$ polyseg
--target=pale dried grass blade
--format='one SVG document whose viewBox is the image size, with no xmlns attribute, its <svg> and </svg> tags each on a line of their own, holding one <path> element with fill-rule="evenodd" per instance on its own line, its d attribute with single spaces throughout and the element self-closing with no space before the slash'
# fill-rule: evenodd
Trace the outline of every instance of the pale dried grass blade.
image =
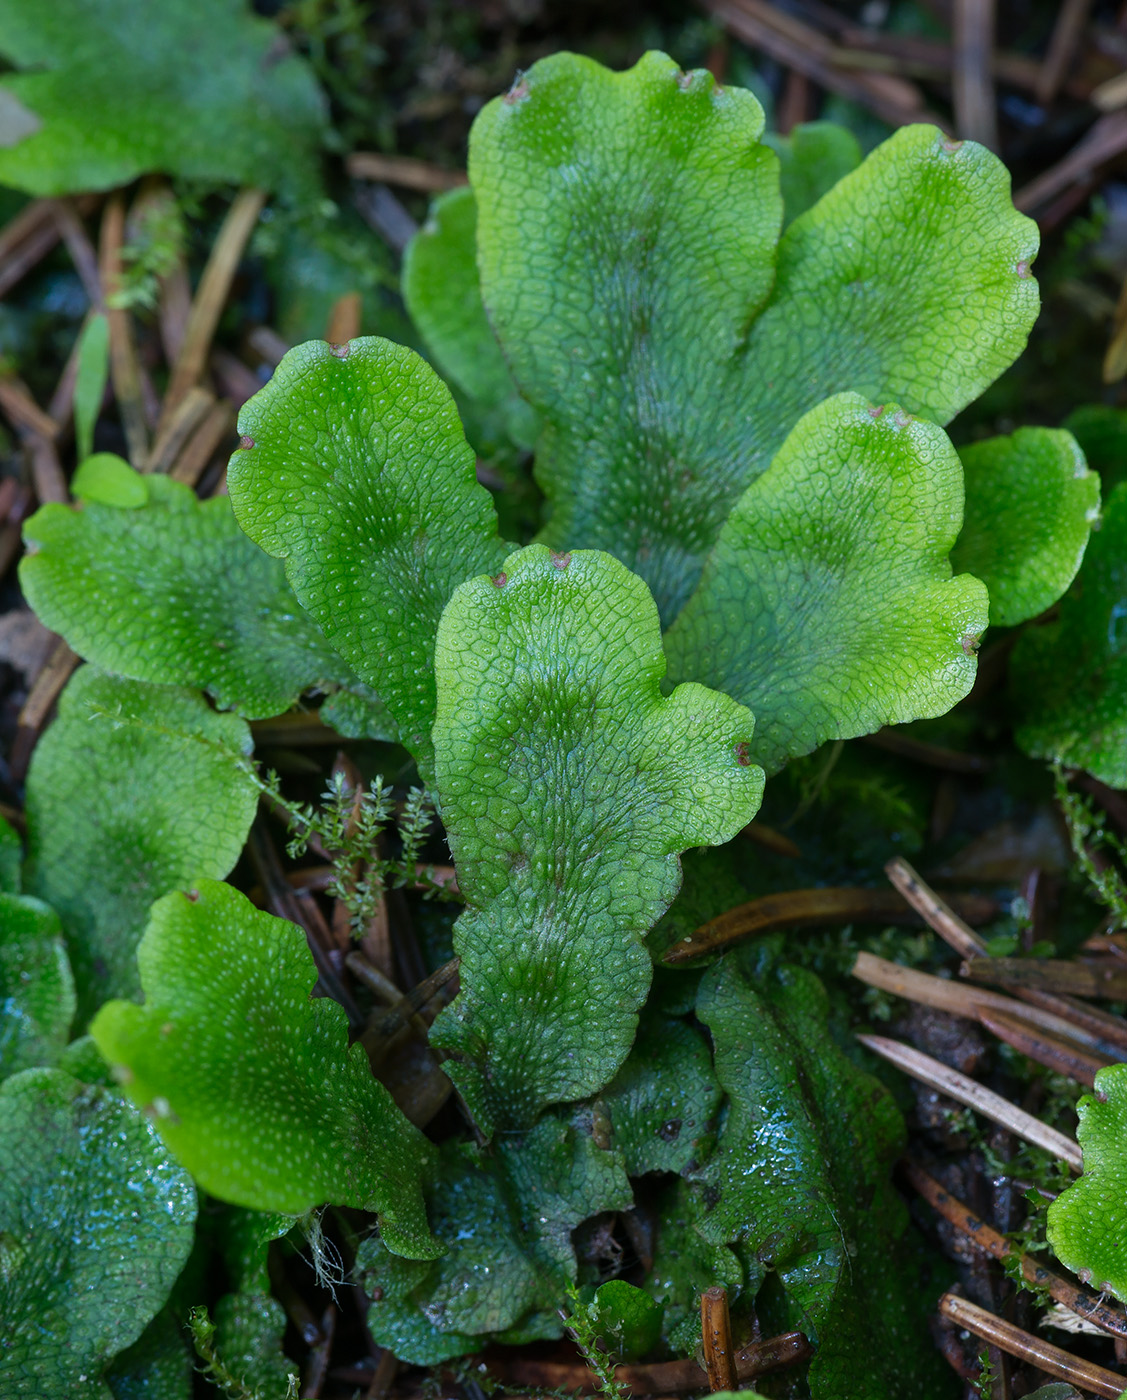
<svg viewBox="0 0 1127 1400">
<path fill-rule="evenodd" d="M 237 195 L 228 212 L 210 254 L 194 298 L 179 353 L 173 366 L 158 425 L 158 434 L 163 431 L 189 390 L 198 383 L 206 367 L 213 338 L 240 260 L 265 202 L 265 193 L 257 189 L 244 189 Z"/>
<path fill-rule="evenodd" d="M 886 863 L 885 872 L 890 881 L 903 897 L 921 916 L 927 924 L 964 958 L 979 956 L 985 953 L 986 945 L 977 933 L 941 898 L 922 879 L 909 863 L 900 856 Z"/>
<path fill-rule="evenodd" d="M 964 1104 L 1062 1160 L 1078 1173 L 1082 1170 L 1082 1153 L 1077 1143 L 974 1080 L 905 1044 L 880 1036 L 859 1033 L 858 1040 L 870 1049 L 921 1082 Z"/>
<path fill-rule="evenodd" d="M 1049 1374 L 1109 1400 L 1118 1400 L 1127 1386 L 1127 1379 L 1092 1363 L 1077 1357 L 1009 1323 L 966 1299 L 947 1292 L 940 1300 L 940 1312 L 960 1327 Z"/>
</svg>

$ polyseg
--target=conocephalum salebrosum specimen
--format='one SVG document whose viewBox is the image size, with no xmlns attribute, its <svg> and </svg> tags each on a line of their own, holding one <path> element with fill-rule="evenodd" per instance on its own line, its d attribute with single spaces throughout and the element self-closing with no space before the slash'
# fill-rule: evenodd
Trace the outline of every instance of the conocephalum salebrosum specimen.
<svg viewBox="0 0 1127 1400">
<path fill-rule="evenodd" d="M 922 125 L 900 130 L 863 161 L 849 135 L 822 126 L 768 141 L 755 97 L 652 53 L 622 75 L 566 53 L 540 62 L 475 121 L 468 188 L 441 198 L 405 260 L 405 296 L 434 361 L 381 339 L 298 346 L 243 411 L 227 496 L 201 502 L 179 484 L 94 457 L 75 478 L 76 507 L 47 506 L 30 521 L 22 582 L 38 614 L 85 658 L 29 775 L 29 863 L 13 908 L 43 956 L 42 986 L 72 984 L 70 1008 L 157 1129 L 149 1140 L 251 1224 L 232 1299 L 259 1297 L 265 1242 L 326 1201 L 373 1213 L 356 1261 L 374 1337 L 408 1361 L 435 1362 L 499 1341 L 559 1336 L 568 1288 L 597 1281 L 575 1245 L 607 1213 L 642 1211 L 654 1230 L 642 1285 L 663 1309 L 662 1347 L 693 1349 L 700 1288 L 718 1282 L 776 1326 L 799 1326 L 818 1342 L 808 1379 L 813 1396 L 929 1394 L 929 1351 L 890 1171 L 904 1133 L 892 1099 L 835 1044 L 820 983 L 767 948 L 730 953 L 702 970 L 653 969 L 664 945 L 648 935 L 678 894 L 681 852 L 728 841 L 753 818 L 768 774 L 824 743 L 946 711 L 969 691 L 987 624 L 1017 625 L 1050 607 L 1075 577 L 1099 505 L 1098 485 L 1069 433 L 1031 428 L 956 453 L 942 427 L 1018 356 L 1037 309 L 1034 226 L 1011 207 L 1007 174 L 990 152 Z M 226 884 L 259 796 L 247 724 L 315 695 L 339 733 L 401 743 L 436 800 L 465 905 L 453 932 L 461 989 L 429 1033 L 475 1129 L 432 1143 L 372 1074 L 339 1004 L 307 998 L 315 972 L 302 934 Z M 449 387 L 517 490 L 521 449 L 532 449 L 544 508 L 537 538 L 504 539 Z M 42 1015 L 31 1063 L 90 1065 L 65 1045 L 72 1019 Z M 105 1089 L 98 1112 L 127 1112 Z M 154 1287 L 138 1323 L 164 1301 Z M 501 519 L 520 523 L 500 490 Z"/>
</svg>

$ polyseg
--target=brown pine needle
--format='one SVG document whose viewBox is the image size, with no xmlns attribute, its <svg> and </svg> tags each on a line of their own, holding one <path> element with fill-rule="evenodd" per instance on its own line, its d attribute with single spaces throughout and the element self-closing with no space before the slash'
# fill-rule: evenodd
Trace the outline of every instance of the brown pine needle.
<svg viewBox="0 0 1127 1400">
<path fill-rule="evenodd" d="M 371 964 L 386 974 L 391 972 L 394 965 L 394 952 L 387 897 L 385 893 L 380 898 L 362 936 L 359 941 L 359 948 Z"/>
<path fill-rule="evenodd" d="M 1101 964 L 1059 959 L 995 958 L 976 956 L 966 959 L 960 973 L 971 980 L 1016 989 L 1027 987 L 1056 994 L 1117 1000 L 1127 999 L 1127 969 L 1121 964 Z"/>
<path fill-rule="evenodd" d="M 322 722 L 317 711 L 292 711 L 281 715 L 251 722 L 251 731 L 257 748 L 266 745 L 282 745 L 287 747 L 304 746 L 313 744 L 339 747 L 341 740 L 336 731 Z"/>
<path fill-rule="evenodd" d="M 1068 996 L 1057 995 L 1031 988 L 1023 987 L 1016 989 L 1016 994 L 1022 1001 L 1065 1019 L 1092 1038 L 1093 1043 L 1102 1044 L 1127 1052 L 1127 1022 L 1123 1018 Z"/>
<path fill-rule="evenodd" d="M 70 426 L 73 416 L 73 402 L 83 336 L 95 312 L 92 308 L 87 314 L 73 343 L 49 403 L 47 412 L 55 426 L 57 435 L 62 435 Z"/>
<path fill-rule="evenodd" d="M 0 231 L 0 265 L 22 244 L 45 230 L 50 230 L 54 235 L 54 241 L 58 241 L 59 229 L 55 219 L 55 200 L 48 198 L 42 198 L 33 201 L 20 210 Z"/>
<path fill-rule="evenodd" d="M 193 385 L 188 391 L 176 409 L 165 421 L 153 444 L 143 468 L 145 472 L 169 472 L 188 440 L 200 425 L 217 400 L 211 389 Z"/>
<path fill-rule="evenodd" d="M 1059 9 L 1047 52 L 1040 72 L 1035 92 L 1038 102 L 1045 106 L 1054 99 L 1073 59 L 1087 20 L 1092 0 L 1064 0 Z"/>
<path fill-rule="evenodd" d="M 30 511 L 31 501 L 31 490 L 11 476 L 0 481 L 0 577 L 4 576 L 20 552 L 22 544 L 22 522 Z"/>
<path fill-rule="evenodd" d="M 867 72 L 836 67 L 836 45 L 822 31 L 762 0 L 706 0 L 706 8 L 739 40 L 808 78 L 819 86 L 865 106 L 893 126 L 933 119 L 918 86 L 897 74 Z"/>
<path fill-rule="evenodd" d="M 426 1007 L 440 992 L 447 993 L 446 1000 L 452 999 L 458 989 L 454 984 L 460 970 L 460 959 L 455 957 L 437 969 L 405 995 L 396 994 L 397 998 L 385 1013 L 373 1019 L 370 1029 L 377 1038 L 385 1038 L 397 1032 Z M 377 971 L 368 964 L 372 972 Z M 389 987 L 395 985 L 388 982 Z"/>
<path fill-rule="evenodd" d="M 1005 996 L 905 967 L 867 952 L 859 952 L 851 970 L 852 975 L 869 985 L 914 1002 L 970 1019 L 976 1019 L 981 1006 L 993 1003 L 1001 1008 L 1020 1004 Z"/>
<path fill-rule="evenodd" d="M 957 132 L 960 138 L 977 141 L 993 149 L 997 146 L 996 108 L 992 76 L 991 57 L 994 45 L 994 0 L 953 0 L 953 100 Z"/>
<path fill-rule="evenodd" d="M 985 953 L 986 945 L 965 920 L 961 917 L 925 883 L 909 863 L 900 856 L 886 863 L 885 872 L 891 882 L 903 897 L 921 916 L 927 924 L 964 958 L 972 958 Z"/>
<path fill-rule="evenodd" d="M 213 404 L 185 444 L 169 472 L 170 478 L 195 487 L 220 448 L 225 438 L 232 437 L 232 449 L 235 444 L 233 439 L 236 417 L 234 407 L 229 400 L 223 399 Z"/>
<path fill-rule="evenodd" d="M 103 292 L 97 254 L 72 203 L 63 199 L 53 200 L 53 215 L 60 235 L 66 246 L 92 308 L 102 308 Z"/>
<path fill-rule="evenodd" d="M 746 839 L 778 855 L 791 859 L 801 858 L 802 853 L 800 847 L 786 835 L 756 819 L 741 830 L 740 835 Z"/>
<path fill-rule="evenodd" d="M 404 995 L 399 987 L 377 967 L 358 951 L 351 951 L 344 960 L 350 971 L 390 1008 L 405 1000 Z"/>
<path fill-rule="evenodd" d="M 384 1348 L 381 1353 L 366 1396 L 366 1400 L 386 1400 L 398 1371 L 399 1362 L 390 1349 Z"/>
<path fill-rule="evenodd" d="M 970 1019 L 982 1020 L 984 1012 L 1003 1015 L 1020 1023 L 1032 1032 L 1038 1031 L 1092 1055 L 1102 1062 L 1114 1062 L 1125 1057 L 1117 1055 L 1115 1046 L 1067 1016 L 979 987 L 906 968 L 866 952 L 860 952 L 854 964 L 851 974 L 869 985 L 910 1001 Z"/>
<path fill-rule="evenodd" d="M 358 337 L 361 330 L 362 298 L 359 292 L 353 291 L 344 294 L 336 300 L 331 310 L 326 328 L 325 339 L 330 345 L 343 345 Z"/>
<path fill-rule="evenodd" d="M 111 378 L 131 463 L 140 469 L 148 454 L 148 433 L 140 375 L 129 312 L 111 304 L 120 287 L 122 271 L 121 259 L 125 227 L 125 207 L 123 195 L 116 193 L 108 200 L 103 216 L 100 234 L 99 259 L 101 286 L 107 303 L 106 312 L 109 326 Z"/>
<path fill-rule="evenodd" d="M 221 394 L 230 399 L 239 409 L 264 386 L 256 374 L 242 359 L 221 347 L 214 347 L 208 358 L 209 367 Z"/>
<path fill-rule="evenodd" d="M 858 1041 L 921 1082 L 962 1103 L 1064 1161 L 1078 1174 L 1082 1169 L 1082 1155 L 1077 1143 L 974 1080 L 903 1043 L 881 1036 L 858 1034 Z"/>
<path fill-rule="evenodd" d="M 586 1365 L 518 1357 L 508 1358 L 498 1357 L 489 1361 L 489 1369 L 495 1376 L 511 1385 L 526 1387 L 531 1391 L 563 1390 L 585 1395 L 596 1393 L 599 1388 L 597 1379 Z M 615 1381 L 632 1396 L 663 1396 L 703 1390 L 706 1383 L 705 1373 L 693 1358 L 644 1365 L 621 1365 L 615 1368 Z M 808 1359 L 813 1353 L 813 1347 L 802 1333 L 792 1332 L 778 1335 L 740 1349 L 733 1358 L 738 1381 L 744 1382 Z"/>
<path fill-rule="evenodd" d="M 54 420 L 38 406 L 24 382 L 15 375 L 5 375 L 0 378 L 0 408 L 19 434 L 32 434 L 51 440 L 57 435 L 57 426 Z"/>
<path fill-rule="evenodd" d="M 1070 1045 L 1059 1039 L 1029 1026 L 1020 1018 L 992 1008 L 980 1009 L 978 1018 L 983 1026 L 1020 1053 L 1055 1072 L 1093 1089 L 1096 1074 L 1116 1061 Z"/>
<path fill-rule="evenodd" d="M 0 230 L 0 295 L 4 294 L 43 259 L 59 241 L 60 233 L 54 214 L 54 200 L 38 199 L 29 204 Z"/>
<path fill-rule="evenodd" d="M 265 200 L 264 191 L 244 188 L 236 197 L 224 220 L 201 277 L 192 305 L 179 354 L 173 366 L 158 425 L 158 435 L 163 431 L 188 393 L 199 381 L 206 366 L 213 338 L 243 252 L 257 221 Z"/>
<path fill-rule="evenodd" d="M 701 1314 L 703 1351 L 710 1392 L 732 1391 L 737 1388 L 738 1381 L 733 1353 L 727 1292 L 723 1287 L 715 1286 L 704 1290 L 701 1297 Z"/>
<path fill-rule="evenodd" d="M 1101 1296 L 1042 1267 L 1031 1256 L 1019 1253 L 1006 1238 L 973 1213 L 966 1205 L 953 1196 L 919 1164 L 909 1159 L 903 1159 L 900 1166 L 915 1189 L 942 1215 L 975 1245 L 1000 1261 L 1015 1253 L 1020 1257 L 1023 1277 L 1036 1288 L 1046 1290 L 1058 1302 L 1087 1321 L 1116 1336 L 1127 1337 L 1127 1313 L 1106 1304 Z"/>
<path fill-rule="evenodd" d="M 32 481 L 36 496 L 41 504 L 67 502 L 69 498 L 68 486 L 59 459 L 54 441 L 50 438 L 34 434 L 26 439 L 30 457 Z"/>
<path fill-rule="evenodd" d="M 161 281 L 158 313 L 161 343 L 167 363 L 172 364 L 176 362 L 182 349 L 191 312 L 192 294 L 186 265 L 182 258 L 173 269 Z"/>
<path fill-rule="evenodd" d="M 10 763 L 13 775 L 20 781 L 25 776 L 33 749 L 58 697 L 70 676 L 79 664 L 79 658 L 60 637 L 50 653 L 44 666 L 35 680 L 18 717 L 16 735 L 12 746 Z"/>
<path fill-rule="evenodd" d="M 257 326 L 247 334 L 247 344 L 265 363 L 276 367 L 291 347 L 275 330 L 266 326 Z"/>
<path fill-rule="evenodd" d="M 955 773 L 974 774 L 988 771 L 991 766 L 989 759 L 982 755 L 954 750 L 916 738 L 895 728 L 887 726 L 862 738 L 862 742 L 869 745 L 933 768 Z"/>
<path fill-rule="evenodd" d="M 664 954 L 663 961 L 672 964 L 689 961 L 747 938 L 780 928 L 792 928 L 842 922 L 915 923 L 915 917 L 893 891 L 848 887 L 824 887 L 769 895 L 753 900 L 707 922 Z M 992 901 L 974 895 L 957 898 L 963 908 L 978 918 L 988 918 L 995 907 Z"/>
<path fill-rule="evenodd" d="M 1052 1376 L 1109 1400 L 1118 1400 L 1127 1386 L 1127 1380 L 1104 1368 L 1077 1357 L 1009 1323 L 966 1299 L 947 1292 L 940 1300 L 939 1311 L 960 1327 Z"/>
<path fill-rule="evenodd" d="M 1104 165 L 1127 150 L 1127 112 L 1117 111 L 1100 117 L 1080 141 L 1058 162 L 1015 193 L 1013 201 L 1016 208 L 1027 213 L 1046 205 L 1056 196 L 1096 175 Z"/>
<path fill-rule="evenodd" d="M 336 1327 L 337 1310 L 334 1304 L 329 1303 L 322 1316 L 320 1326 L 321 1341 L 312 1348 L 308 1362 L 305 1383 L 302 1389 L 302 1396 L 312 1400 L 318 1400 L 327 1379 Z"/>
</svg>

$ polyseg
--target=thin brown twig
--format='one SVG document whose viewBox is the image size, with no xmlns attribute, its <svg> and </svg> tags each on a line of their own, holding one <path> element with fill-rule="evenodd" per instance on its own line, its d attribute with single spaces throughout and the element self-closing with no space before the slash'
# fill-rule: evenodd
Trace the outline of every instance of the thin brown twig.
<svg viewBox="0 0 1127 1400">
<path fill-rule="evenodd" d="M 1069 1382 L 1108 1400 L 1118 1400 L 1124 1390 L 1124 1378 L 1092 1363 L 1077 1357 L 1007 1322 L 974 1303 L 947 1292 L 940 1300 L 940 1312 L 958 1326 L 1056 1378 Z"/>
<path fill-rule="evenodd" d="M 215 332 L 245 246 L 254 228 L 265 201 L 264 191 L 244 188 L 236 197 L 223 222 L 204 269 L 192 305 L 180 350 L 172 369 L 158 425 L 158 433 L 163 430 L 190 389 L 197 384 L 204 371 Z"/>
<path fill-rule="evenodd" d="M 447 170 L 431 163 L 411 158 L 366 151 L 355 151 L 345 158 L 345 170 L 351 178 L 378 181 L 424 193 L 437 193 L 467 184 L 467 174 L 463 171 Z"/>
<path fill-rule="evenodd" d="M 386 184 L 379 182 L 360 182 L 354 187 L 353 204 L 365 222 L 395 251 L 401 254 L 418 230 L 418 223 Z"/>
<path fill-rule="evenodd" d="M 701 1296 L 701 1317 L 703 1353 L 710 1392 L 735 1391 L 738 1381 L 733 1353 L 727 1291 L 724 1287 L 714 1286 L 704 1290 Z"/>
<path fill-rule="evenodd" d="M 1105 1303 L 1102 1296 L 1041 1266 L 1030 1255 L 1022 1253 L 1006 1239 L 950 1193 L 919 1164 L 909 1159 L 902 1159 L 900 1166 L 911 1184 L 930 1204 L 976 1246 L 1001 1261 L 1012 1255 L 1020 1257 L 1022 1276 L 1034 1287 L 1046 1290 L 1058 1302 L 1087 1321 L 1113 1335 L 1127 1338 L 1127 1314 Z"/>
<path fill-rule="evenodd" d="M 1062 224 L 1079 208 L 1083 205 L 1098 187 L 1102 176 L 1102 174 L 1080 178 L 1047 204 L 1039 209 L 1036 215 L 1036 220 L 1040 233 L 1044 236 L 1052 232 Z"/>
<path fill-rule="evenodd" d="M 331 865 L 327 864 L 286 872 L 286 881 L 294 888 L 309 890 L 323 891 L 333 884 L 336 878 L 335 868 Z"/>
<path fill-rule="evenodd" d="M 1127 105 L 1127 72 L 1120 72 L 1093 88 L 1088 99 L 1100 112 L 1110 112 Z"/>
<path fill-rule="evenodd" d="M 965 958 L 984 954 L 987 946 L 975 931 L 925 882 L 908 862 L 901 857 L 895 857 L 884 866 L 885 873 L 898 892 L 945 941 Z"/>
<path fill-rule="evenodd" d="M 302 1341 L 309 1347 L 319 1346 L 323 1339 L 322 1327 L 309 1305 L 290 1279 L 285 1270 L 282 1258 L 277 1249 L 267 1249 L 267 1269 L 272 1292 L 282 1306 Z"/>
<path fill-rule="evenodd" d="M 23 382 L 15 375 L 0 376 L 0 407 L 18 432 L 28 457 L 32 484 L 37 498 L 41 504 L 66 502 L 69 498 L 67 484 L 59 459 L 55 443 L 58 428 L 54 419 L 42 411 Z"/>
<path fill-rule="evenodd" d="M 908 1045 L 882 1036 L 859 1034 L 857 1039 L 875 1053 L 895 1064 L 911 1076 L 966 1105 L 1064 1161 L 1076 1172 L 1082 1171 L 1082 1155 L 1077 1143 L 969 1077 L 954 1070 Z"/>
<path fill-rule="evenodd" d="M 787 75 L 782 97 L 777 109 L 776 120 L 777 129 L 781 135 L 789 135 L 795 127 L 809 120 L 812 113 L 813 85 L 807 76 L 795 69 L 790 69 Z"/>
<path fill-rule="evenodd" d="M 16 478 L 11 476 L 0 477 L 0 520 L 7 520 L 14 509 L 20 496 L 20 485 Z"/>
</svg>

